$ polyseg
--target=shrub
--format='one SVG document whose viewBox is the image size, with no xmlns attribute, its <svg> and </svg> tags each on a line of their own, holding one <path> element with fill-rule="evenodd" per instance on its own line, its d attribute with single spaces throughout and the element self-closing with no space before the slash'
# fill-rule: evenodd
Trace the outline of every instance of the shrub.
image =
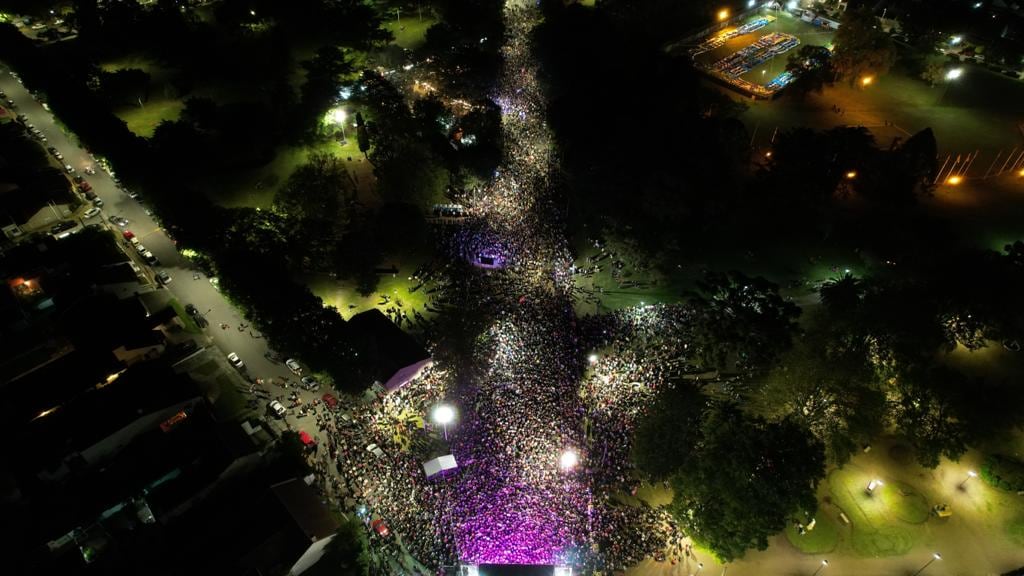
<svg viewBox="0 0 1024 576">
<path fill-rule="evenodd" d="M 981 477 L 988 484 L 1001 489 L 1015 492 L 1024 491 L 1024 463 L 1003 455 L 991 455 L 986 459 L 981 471 Z"/>
</svg>

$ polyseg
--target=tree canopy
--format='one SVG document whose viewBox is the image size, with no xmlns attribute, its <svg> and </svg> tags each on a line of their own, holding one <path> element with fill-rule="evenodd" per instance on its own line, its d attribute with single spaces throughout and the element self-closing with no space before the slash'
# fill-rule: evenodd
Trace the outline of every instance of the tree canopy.
<svg viewBox="0 0 1024 576">
<path fill-rule="evenodd" d="M 863 78 L 881 76 L 888 72 L 895 60 L 895 49 L 892 39 L 885 33 L 870 7 L 864 6 L 859 8 L 846 10 L 834 39 L 835 49 L 833 55 L 833 65 L 838 76 L 852 84 Z"/>
<path fill-rule="evenodd" d="M 668 510 L 696 541 L 707 547 L 725 562 L 740 558 L 750 548 L 767 549 L 769 536 L 781 531 L 793 517 L 805 519 L 816 511 L 815 489 L 825 472 L 823 448 L 813 435 L 790 419 L 772 422 L 745 415 L 736 405 L 726 404 L 711 409 L 701 428 L 699 442 L 690 446 L 693 454 L 671 479 L 675 496 Z"/>
</svg>

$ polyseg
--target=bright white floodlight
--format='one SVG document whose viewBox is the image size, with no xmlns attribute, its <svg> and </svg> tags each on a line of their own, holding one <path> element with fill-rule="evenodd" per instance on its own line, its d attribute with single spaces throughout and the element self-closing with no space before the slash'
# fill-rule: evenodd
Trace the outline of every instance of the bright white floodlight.
<svg viewBox="0 0 1024 576">
<path fill-rule="evenodd" d="M 575 450 L 570 448 L 565 450 L 560 457 L 560 467 L 564 470 L 568 471 L 575 467 L 578 463 L 579 458 L 577 453 Z"/>
<path fill-rule="evenodd" d="M 587 359 L 590 364 L 596 364 L 598 360 L 598 356 L 595 354 L 590 354 Z"/>
<path fill-rule="evenodd" d="M 450 405 L 443 404 L 436 407 L 433 412 L 432 417 L 436 423 L 444 425 L 450 424 L 455 419 L 455 411 Z"/>
<path fill-rule="evenodd" d="M 946 80 L 955 80 L 961 77 L 963 73 L 963 68 L 953 68 L 948 71 L 945 76 Z"/>
</svg>

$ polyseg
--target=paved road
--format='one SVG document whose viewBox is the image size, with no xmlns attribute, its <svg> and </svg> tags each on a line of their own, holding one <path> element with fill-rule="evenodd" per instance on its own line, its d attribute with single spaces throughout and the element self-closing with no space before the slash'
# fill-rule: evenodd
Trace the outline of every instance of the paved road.
<svg viewBox="0 0 1024 576">
<path fill-rule="evenodd" d="M 270 362 L 264 356 L 268 351 L 267 342 L 254 330 L 237 330 L 243 322 L 242 314 L 202 275 L 195 277 L 187 259 L 179 254 L 175 245 L 155 218 L 148 213 L 144 204 L 128 196 L 100 166 L 88 152 L 56 122 L 54 117 L 4 67 L 0 67 L 0 89 L 18 105 L 15 112 L 26 115 L 28 123 L 35 125 L 48 140 L 44 146 L 52 146 L 62 153 L 65 161 L 80 174 L 90 165 L 96 169 L 96 175 L 85 177 L 104 204 L 102 211 L 103 223 L 120 232 L 108 219 L 113 215 L 122 216 L 130 221 L 127 226 L 160 261 L 160 266 L 147 267 L 130 248 L 125 251 L 147 270 L 150 280 L 156 272 L 167 271 L 173 279 L 166 288 L 183 304 L 194 304 L 210 323 L 205 331 L 213 345 L 223 353 L 237 352 L 246 365 L 246 372 L 254 378 L 291 377 L 293 381 L 298 381 L 283 364 Z M 317 431 L 309 418 L 297 420 L 289 413 L 288 420 L 294 429 L 303 429 L 315 436 Z M 314 394 L 301 390 L 303 401 L 307 403 L 323 393 Z M 285 392 L 281 387 L 264 386 L 274 397 Z M 228 325 L 227 329 L 219 328 L 222 323 Z M 100 222 L 98 218 L 84 223 Z"/>
</svg>

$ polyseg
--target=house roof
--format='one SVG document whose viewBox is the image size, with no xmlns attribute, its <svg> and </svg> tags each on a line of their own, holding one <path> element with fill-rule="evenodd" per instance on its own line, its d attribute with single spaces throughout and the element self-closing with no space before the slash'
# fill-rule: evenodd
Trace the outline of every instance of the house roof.
<svg viewBox="0 0 1024 576">
<path fill-rule="evenodd" d="M 299 529 L 309 538 L 310 542 L 315 542 L 332 535 L 337 531 L 339 524 L 319 498 L 314 489 L 297 478 L 291 479 L 274 485 L 270 488 L 274 494 L 294 520 Z"/>
<path fill-rule="evenodd" d="M 377 380 L 385 382 L 399 370 L 430 358 L 430 354 L 410 335 L 402 330 L 377 309 L 372 309 L 353 316 L 348 322 L 349 333 L 353 343 L 363 360 L 368 364 Z"/>
</svg>

